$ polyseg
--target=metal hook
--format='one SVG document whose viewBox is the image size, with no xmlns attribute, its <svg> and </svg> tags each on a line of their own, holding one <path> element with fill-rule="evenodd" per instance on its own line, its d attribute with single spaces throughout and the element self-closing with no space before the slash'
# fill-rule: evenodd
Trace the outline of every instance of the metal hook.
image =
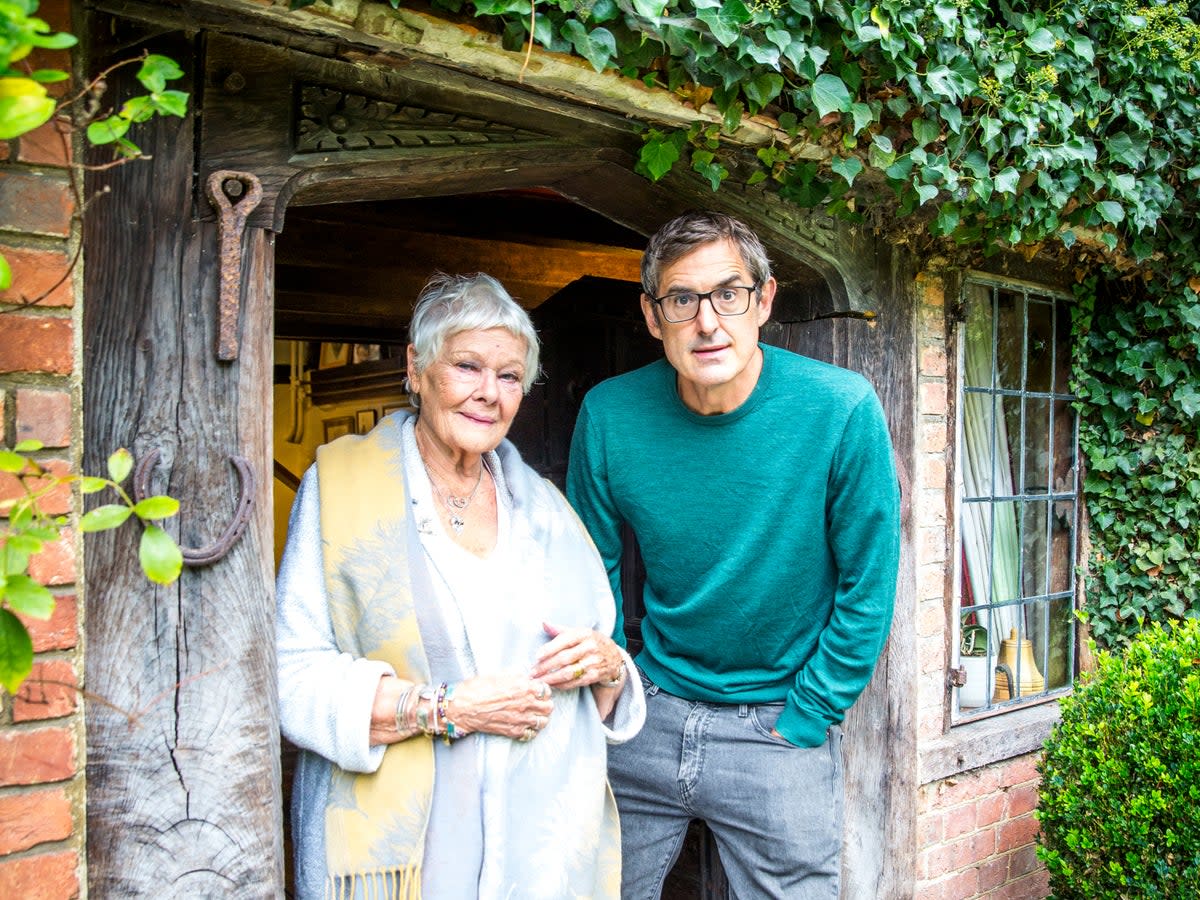
<svg viewBox="0 0 1200 900">
<path fill-rule="evenodd" d="M 249 461 L 240 455 L 229 455 L 229 460 L 239 475 L 239 497 L 234 515 L 226 529 L 216 541 L 202 548 L 181 547 L 184 563 L 190 567 L 198 567 L 212 564 L 223 558 L 246 530 L 254 502 L 255 480 Z M 133 486 L 135 500 L 139 502 L 149 496 L 149 484 L 150 476 L 160 456 L 160 450 L 156 448 L 149 451 L 138 463 L 135 469 Z"/>
</svg>

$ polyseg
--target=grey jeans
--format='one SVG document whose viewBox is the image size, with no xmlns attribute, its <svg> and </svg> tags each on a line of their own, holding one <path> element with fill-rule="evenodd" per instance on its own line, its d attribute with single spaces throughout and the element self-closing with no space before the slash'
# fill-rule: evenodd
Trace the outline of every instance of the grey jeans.
<svg viewBox="0 0 1200 900">
<path fill-rule="evenodd" d="M 825 743 L 818 748 L 800 748 L 769 734 L 784 704 L 732 705 L 687 701 L 664 692 L 643 676 L 647 707 L 646 724 L 634 740 L 609 748 L 609 777 L 619 808 L 622 831 L 622 900 L 658 900 L 666 877 L 678 857 L 689 821 L 703 819 L 714 833 L 733 899 L 774 898 L 835 900 L 838 896 L 843 813 L 842 732 L 832 725 Z"/>
</svg>

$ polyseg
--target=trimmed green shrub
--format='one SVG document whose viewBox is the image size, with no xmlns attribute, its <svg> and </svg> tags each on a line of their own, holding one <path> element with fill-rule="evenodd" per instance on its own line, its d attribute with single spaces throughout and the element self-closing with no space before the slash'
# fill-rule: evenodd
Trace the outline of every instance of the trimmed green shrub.
<svg viewBox="0 0 1200 900">
<path fill-rule="evenodd" d="M 1054 898 L 1200 898 L 1200 621 L 1188 620 L 1165 627 L 1154 624 L 1118 653 L 1099 651 L 1096 671 L 1084 675 L 1074 693 L 1062 700 L 1062 718 L 1045 745 L 1038 815 L 1041 831 L 1038 854 L 1048 869 Z"/>
</svg>

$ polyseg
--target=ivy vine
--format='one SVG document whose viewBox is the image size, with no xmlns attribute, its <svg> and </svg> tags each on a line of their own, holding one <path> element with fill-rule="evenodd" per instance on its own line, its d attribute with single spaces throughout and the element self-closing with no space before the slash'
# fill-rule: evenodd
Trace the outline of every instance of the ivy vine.
<svg viewBox="0 0 1200 900">
<path fill-rule="evenodd" d="M 690 167 L 717 189 L 728 180 L 763 184 L 793 203 L 878 228 L 904 230 L 964 259 L 1001 250 L 1054 254 L 1081 274 L 1074 337 L 1087 503 L 1093 524 L 1086 607 L 1099 643 L 1121 645 L 1148 621 L 1200 616 L 1200 371 L 1195 360 L 1200 346 L 1200 252 L 1194 240 L 1200 181 L 1197 81 L 1200 41 L 1197 9 L 1185 3 L 1148 0 L 931 0 L 501 0 L 430 0 L 434 9 L 498 33 L 513 51 L 533 42 L 677 95 L 698 108 L 711 102 L 720 113 L 720 125 L 700 123 L 681 131 L 646 128 L 638 170 L 656 180 L 678 166 Z M 751 153 L 729 138 L 747 115 L 774 126 L 778 140 Z"/>
</svg>

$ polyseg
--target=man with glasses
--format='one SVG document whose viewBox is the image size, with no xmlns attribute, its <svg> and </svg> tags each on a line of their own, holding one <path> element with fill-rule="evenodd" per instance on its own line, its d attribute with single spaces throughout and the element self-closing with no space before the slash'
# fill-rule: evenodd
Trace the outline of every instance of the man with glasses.
<svg viewBox="0 0 1200 900">
<path fill-rule="evenodd" d="M 645 563 L 643 649 L 637 657 L 647 697 L 647 720 L 639 737 L 609 750 L 610 777 L 623 823 L 623 899 L 658 898 L 691 819 L 705 820 L 716 838 L 733 897 L 837 898 L 842 824 L 841 720 L 870 678 L 890 627 L 899 552 L 898 489 L 887 426 L 876 393 L 861 375 L 758 342 L 778 288 L 761 242 L 744 224 L 723 214 L 696 212 L 672 220 L 651 238 L 642 262 L 642 309 L 649 332 L 663 343 L 666 359 L 602 383 L 587 394 L 573 435 L 567 492 L 605 559 L 618 606 L 617 640 L 623 642 L 620 585 L 624 525 L 633 529 Z"/>
</svg>

